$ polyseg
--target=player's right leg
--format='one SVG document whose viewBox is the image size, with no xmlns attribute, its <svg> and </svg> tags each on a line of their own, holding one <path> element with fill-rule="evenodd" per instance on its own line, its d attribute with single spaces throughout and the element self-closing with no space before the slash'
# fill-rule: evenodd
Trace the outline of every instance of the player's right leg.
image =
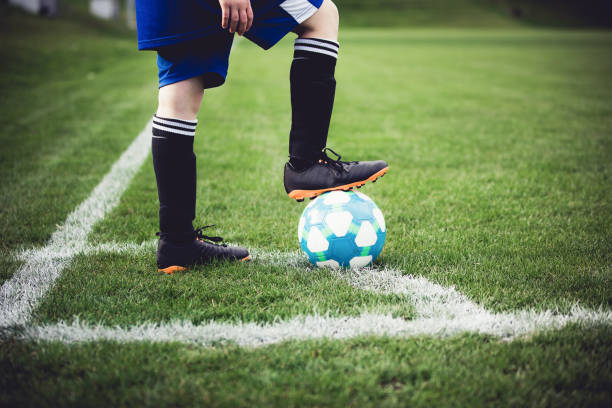
<svg viewBox="0 0 612 408">
<path fill-rule="evenodd" d="M 227 67 L 223 68 L 225 53 L 230 51 L 222 47 L 223 53 L 220 59 L 218 55 L 219 48 L 207 49 L 200 40 L 172 47 L 165 47 L 158 50 L 158 63 L 160 70 L 160 82 L 158 110 L 153 118 L 152 153 L 158 191 L 160 236 L 157 253 L 158 270 L 169 274 L 183 270 L 190 266 L 208 263 L 215 260 L 246 260 L 250 256 L 245 248 L 216 244 L 222 239 L 204 235 L 201 229 L 194 229 L 192 223 L 195 218 L 196 200 L 196 158 L 193 148 L 198 113 L 205 88 L 219 85 L 223 82 Z"/>
</svg>

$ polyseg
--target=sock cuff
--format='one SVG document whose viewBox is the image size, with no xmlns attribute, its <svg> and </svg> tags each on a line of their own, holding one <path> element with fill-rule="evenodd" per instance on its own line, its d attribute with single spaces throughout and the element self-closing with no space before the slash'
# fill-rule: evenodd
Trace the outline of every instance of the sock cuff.
<svg viewBox="0 0 612 408">
<path fill-rule="evenodd" d="M 339 43 L 334 41 L 314 38 L 299 38 L 295 40 L 294 49 L 297 53 L 297 51 L 314 53 L 326 55 L 336 59 L 338 58 Z"/>
<path fill-rule="evenodd" d="M 178 135 L 190 137 L 194 137 L 196 128 L 198 121 L 196 120 L 183 120 L 161 117 L 155 114 L 153 117 L 153 136 L 164 137 L 172 135 Z"/>
</svg>

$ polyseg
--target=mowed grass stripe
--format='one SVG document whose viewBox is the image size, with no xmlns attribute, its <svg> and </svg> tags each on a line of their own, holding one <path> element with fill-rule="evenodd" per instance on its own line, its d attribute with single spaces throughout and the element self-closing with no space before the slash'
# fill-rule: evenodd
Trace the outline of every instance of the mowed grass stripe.
<svg viewBox="0 0 612 408">
<path fill-rule="evenodd" d="M 210 321 L 233 323 L 242 322 L 273 322 L 278 319 L 286 320 L 301 315 L 357 316 L 363 312 L 388 314 L 408 320 L 414 318 L 414 307 L 410 298 L 399 294 L 368 292 L 355 287 L 332 272 L 324 269 L 289 267 L 263 261 L 235 264 L 221 263 L 190 268 L 187 272 L 168 276 L 157 272 L 155 265 L 155 251 L 150 249 L 144 253 L 132 254 L 101 253 L 77 255 L 35 312 L 34 321 L 36 325 L 61 321 L 72 322 L 79 320 L 90 323 L 127 328 L 145 323 L 168 323 L 178 320 L 198 324 Z"/>
<path fill-rule="evenodd" d="M 354 287 L 374 293 L 391 294 L 409 297 L 414 307 L 414 313 L 417 318 L 432 318 L 451 319 L 463 316 L 488 315 L 487 311 L 456 291 L 453 287 L 445 288 L 419 276 L 404 275 L 401 270 L 385 268 L 368 267 L 360 270 L 342 269 L 334 269 L 324 270 L 334 277 L 344 280 Z M 288 252 L 262 250 L 257 248 L 248 248 L 252 258 L 249 263 L 264 267 L 281 267 L 294 269 L 306 274 L 318 271 L 308 261 L 306 256 L 300 251 Z M 157 246 L 156 240 L 139 243 L 104 243 L 97 245 L 86 245 L 73 255 L 79 255 L 85 257 L 99 256 L 128 255 L 149 258 Z M 36 250 L 28 250 L 17 254 L 17 258 L 26 260 L 34 256 L 40 259 L 42 254 Z M 205 280 L 209 270 L 220 265 L 214 265 L 195 268 L 204 272 Z M 51 259 L 59 258 L 56 254 L 47 251 L 46 255 Z"/>
<path fill-rule="evenodd" d="M 293 342 L 253 349 L 234 347 L 197 348 L 190 344 L 142 342 L 122 344 L 112 341 L 65 345 L 59 342 L 6 342 L 0 349 L 0 368 L 4 401 L 11 406 L 38 405 L 71 406 L 75 404 L 93 406 L 192 406 L 231 407 L 341 406 L 376 407 L 409 406 L 414 407 L 449 406 L 534 406 L 610 406 L 612 375 L 609 356 L 612 352 L 612 326 L 590 328 L 572 325 L 560 331 L 549 332 L 512 342 L 499 341 L 488 336 L 467 335 L 446 339 L 425 337 L 403 338 L 359 338 L 342 341 L 321 340 Z"/>
<path fill-rule="evenodd" d="M 551 311 L 538 312 L 533 310 L 516 311 L 512 313 L 491 313 L 468 299 L 453 288 L 444 288 L 421 277 L 405 276 L 400 270 L 367 268 L 359 270 L 338 269 L 323 272 L 311 266 L 303 254 L 296 252 L 285 253 L 250 249 L 253 259 L 249 264 L 266 273 L 266 282 L 257 282 L 247 269 L 240 268 L 242 276 L 253 282 L 252 291 L 258 292 L 271 287 L 273 271 L 265 267 L 291 266 L 301 277 L 292 274 L 286 277 L 293 282 L 308 277 L 309 285 L 297 289 L 305 292 L 324 287 L 317 282 L 321 276 L 343 280 L 355 288 L 377 294 L 396 295 L 412 310 L 412 317 L 406 310 L 397 317 L 390 315 L 401 310 L 401 305 L 380 299 L 374 304 L 366 297 L 356 316 L 350 307 L 348 316 L 342 314 L 346 309 L 327 310 L 330 291 L 333 305 L 337 300 L 336 290 L 329 291 L 335 284 L 330 281 L 319 294 L 326 299 L 308 296 L 309 305 L 300 305 L 300 300 L 294 299 L 293 305 L 287 305 L 286 297 L 274 299 L 274 305 L 262 304 L 260 296 L 253 298 L 252 293 L 235 293 L 244 289 L 234 282 L 236 275 L 223 280 L 223 290 L 210 281 L 218 278 L 214 271 L 218 265 L 199 267 L 199 281 L 204 281 L 208 290 L 201 289 L 184 296 L 180 290 L 173 292 L 182 298 L 169 307 L 167 299 L 156 297 L 154 303 L 144 304 L 141 294 L 132 299 L 147 311 L 147 316 L 141 316 L 145 323 L 124 327 L 113 327 L 125 322 L 123 318 L 102 323 L 98 320 L 91 320 L 91 310 L 73 312 L 77 317 L 55 323 L 28 328 L 23 339 L 71 342 L 106 340 L 121 341 L 176 341 L 207 345 L 213 345 L 224 341 L 244 346 L 259 346 L 291 340 L 301 340 L 326 337 L 339 339 L 370 335 L 411 337 L 420 335 L 453 336 L 468 332 L 490 335 L 510 339 L 543 331 L 559 329 L 571 324 L 589 326 L 612 324 L 612 310 L 587 310 L 577 305 L 567 314 Z M 147 242 L 140 244 L 104 244 L 82 248 L 82 256 L 125 254 L 146 256 L 154 250 L 155 242 Z M 78 301 L 65 295 L 66 304 L 45 306 L 41 309 L 59 311 L 74 303 L 78 309 L 80 302 L 103 298 L 102 294 L 87 289 L 88 297 L 79 296 Z M 179 304 L 178 317 L 172 322 L 159 308 L 176 311 L 175 304 Z M 242 298 L 239 310 L 232 310 L 224 296 L 227 292 L 230 303 Z M 102 313 L 113 315 L 116 311 L 106 303 Z M 132 298 L 145 287 L 140 281 L 139 288 L 129 292 Z M 314 306 L 314 314 L 304 315 L 303 309 L 308 312 L 308 306 Z M 185 314 L 197 317 L 196 323 L 181 316 Z M 291 298 L 295 288 L 291 287 L 283 292 Z M 122 298 L 121 288 L 115 288 L 115 297 Z M 134 309 L 123 310 L 122 315 L 134 314 Z M 133 280 L 134 274 L 127 274 L 127 280 Z M 227 321 L 232 315 L 240 318 Z M 82 283 L 77 280 L 76 286 L 83 287 Z M 88 316 L 84 321 L 78 316 Z M 163 288 L 160 292 L 167 296 Z"/>
</svg>

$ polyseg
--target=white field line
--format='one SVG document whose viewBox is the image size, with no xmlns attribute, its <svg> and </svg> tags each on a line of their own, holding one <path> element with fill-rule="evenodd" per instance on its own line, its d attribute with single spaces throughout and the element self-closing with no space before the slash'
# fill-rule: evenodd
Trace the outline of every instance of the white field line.
<svg viewBox="0 0 612 408">
<path fill-rule="evenodd" d="M 25 249 L 17 252 L 15 255 L 16 260 L 26 261 L 35 256 L 42 260 L 46 256 L 48 260 L 61 259 L 67 257 L 71 258 L 77 255 L 93 255 L 106 253 L 119 254 L 128 254 L 132 255 L 142 253 L 153 251 L 157 248 L 157 241 L 150 240 L 139 243 L 118 243 L 112 242 L 93 245 L 89 243 L 84 244 L 78 251 L 73 251 L 67 250 L 59 255 L 52 252 L 41 254 L 39 249 Z"/>
<path fill-rule="evenodd" d="M 333 270 L 332 273 L 355 287 L 373 292 L 408 296 L 414 304 L 416 313 L 418 318 L 451 318 L 462 316 L 488 313 L 485 309 L 471 301 L 452 287 L 448 288 L 431 282 L 425 278 L 402 274 L 400 270 L 387 268 L 380 270 L 373 268 L 366 268 L 357 271 L 349 270 Z M 307 268 L 311 267 L 304 255 L 299 252 L 264 251 L 256 248 L 249 249 L 254 261 L 279 266 L 299 268 Z M 96 245 L 85 244 L 78 253 L 87 255 L 103 253 L 132 254 L 155 250 L 156 241 L 146 241 L 140 244 L 134 243 L 107 243 Z M 55 257 L 54 253 L 39 254 L 37 250 L 27 250 L 18 254 L 18 258 L 24 260 L 43 255 Z M 77 252 L 69 254 L 73 257 Z"/>
<path fill-rule="evenodd" d="M 118 204 L 120 197 L 148 155 L 150 143 L 151 123 L 149 122 L 91 193 L 66 219 L 53 234 L 45 247 L 31 252 L 25 262 L 0 289 L 0 327 L 26 324 L 29 320 L 33 309 L 41 298 L 49 289 L 75 254 L 83 251 L 87 244 L 87 237 L 95 223 L 102 219 L 113 208 Z"/>
<path fill-rule="evenodd" d="M 364 268 L 360 270 L 348 270 L 344 269 L 332 270 L 333 274 L 345 280 L 354 287 L 378 293 L 403 295 L 411 298 L 418 318 L 433 318 L 450 319 L 455 317 L 479 315 L 488 313 L 484 308 L 471 301 L 464 295 L 456 291 L 454 287 L 444 287 L 419 276 L 405 275 L 399 269 L 385 268 L 381 270 L 374 268 Z M 310 265 L 303 254 L 298 251 L 292 252 L 282 252 L 278 251 L 268 252 L 250 248 L 254 260 L 276 265 L 304 268 Z"/>
<path fill-rule="evenodd" d="M 446 337 L 469 332 L 496 336 L 508 340 L 546 330 L 559 329 L 570 323 L 577 323 L 585 327 L 592 325 L 603 324 L 610 325 L 612 318 L 612 312 L 597 312 L 578 308 L 567 315 L 556 315 L 549 313 L 520 312 L 513 314 L 488 315 L 447 319 L 432 318 L 409 321 L 387 315 L 365 313 L 356 317 L 300 316 L 284 321 L 280 321 L 268 324 L 248 323 L 232 324 L 212 321 L 206 324 L 194 325 L 190 322 L 174 322 L 166 324 L 144 324 L 127 328 L 98 326 L 77 322 L 70 324 L 60 323 L 26 328 L 21 335 L 24 339 L 36 341 L 58 341 L 69 344 L 74 343 L 107 340 L 122 342 L 146 341 L 151 342 L 178 342 L 202 345 L 231 344 L 248 347 L 264 346 L 291 340 L 304 340 L 325 338 L 332 339 L 346 339 L 358 336 L 374 336 L 407 337 L 423 335 L 441 337 Z"/>
<path fill-rule="evenodd" d="M 212 345 L 229 343 L 247 347 L 256 347 L 292 340 L 302 340 L 322 338 L 341 339 L 368 335 L 402 337 L 422 335 L 445 337 L 466 333 L 486 334 L 509 340 L 547 330 L 559 329 L 568 324 L 574 323 L 586 326 L 599 324 L 612 325 L 612 311 L 584 309 L 576 305 L 567 315 L 554 312 L 521 311 L 512 313 L 492 313 L 471 301 L 453 288 L 447 288 L 429 281 L 422 277 L 404 276 L 400 270 L 367 268 L 359 271 L 339 270 L 333 272 L 337 277 L 345 280 L 355 287 L 377 293 L 390 293 L 408 297 L 414 304 L 417 316 L 415 320 L 407 321 L 387 314 L 365 313 L 355 317 L 333 317 L 321 315 L 298 316 L 284 321 L 276 321 L 271 324 L 210 322 L 196 326 L 190 322 L 178 321 L 165 324 L 153 324 L 147 323 L 127 328 L 93 325 L 77 321 L 71 324 L 61 323 L 26 328 L 22 335 L 25 339 L 56 341 L 71 343 L 100 340 L 170 342 L 174 341 L 202 345 Z M 308 269 L 309 264 L 299 252 L 266 251 L 251 249 L 254 262 L 300 268 Z M 155 250 L 155 240 L 139 244 L 126 244 L 112 243 L 83 247 L 83 253 L 92 254 L 107 252 L 131 254 Z"/>
</svg>

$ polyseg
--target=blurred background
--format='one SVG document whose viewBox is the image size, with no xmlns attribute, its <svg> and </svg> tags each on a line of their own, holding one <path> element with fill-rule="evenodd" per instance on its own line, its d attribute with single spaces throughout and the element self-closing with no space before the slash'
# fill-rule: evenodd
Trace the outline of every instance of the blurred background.
<svg viewBox="0 0 612 408">
<path fill-rule="evenodd" d="M 540 26 L 552 27 L 601 28 L 612 27 L 612 1 L 608 0 L 335 0 L 341 11 L 342 24 L 353 26 L 427 26 L 478 27 Z M 134 7 L 134 0 L 3 0 L 4 2 L 32 13 L 47 16 L 68 16 L 74 13 L 88 13 L 102 19 L 118 21 L 130 28 L 135 28 Z"/>
</svg>

